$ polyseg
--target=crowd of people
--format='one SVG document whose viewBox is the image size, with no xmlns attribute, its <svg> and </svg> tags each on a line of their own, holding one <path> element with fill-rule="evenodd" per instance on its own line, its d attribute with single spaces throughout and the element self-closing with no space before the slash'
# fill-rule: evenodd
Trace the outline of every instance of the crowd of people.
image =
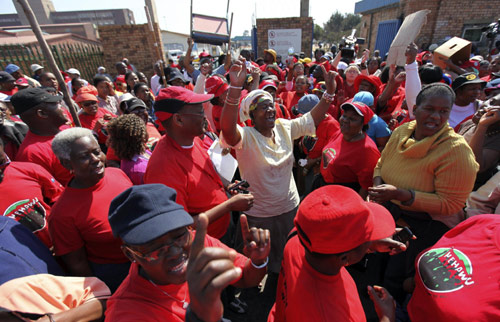
<svg viewBox="0 0 500 322">
<path fill-rule="evenodd" d="M 474 56 L 460 63 L 444 60 L 445 70 L 432 63 L 432 50 L 411 44 L 406 48 L 406 66 L 388 66 L 378 53 L 365 49 L 348 58 L 333 46 L 328 52 L 318 47 L 312 59 L 299 52 L 283 60 L 273 49 L 264 49 L 262 58 L 243 48 L 236 56 L 230 52 L 216 59 L 203 52 L 197 65 L 192 62 L 193 41 L 188 38 L 188 51 L 177 63 L 156 62 L 150 80 L 125 58 L 116 64 L 114 78 L 101 65 L 93 79 L 85 80 L 75 67 L 63 72 L 67 82 L 62 84 L 39 64 L 31 65 L 32 77 L 25 75 L 19 66 L 10 63 L 0 74 L 0 257 L 0 303 L 2 320 L 45 321 L 219 321 L 230 312 L 234 320 L 250 321 L 257 310 L 264 313 L 268 321 L 402 321 L 449 320 L 493 321 L 500 319 L 499 283 L 500 277 L 500 174 L 500 55 Z M 81 125 L 77 128 L 60 90 L 67 85 Z M 235 172 L 220 168 L 221 158 L 237 164 Z"/>
</svg>

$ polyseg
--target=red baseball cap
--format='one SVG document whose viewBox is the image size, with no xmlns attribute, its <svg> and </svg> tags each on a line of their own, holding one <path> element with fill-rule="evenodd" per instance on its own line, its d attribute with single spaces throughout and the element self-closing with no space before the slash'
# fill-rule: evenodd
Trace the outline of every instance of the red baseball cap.
<svg viewBox="0 0 500 322">
<path fill-rule="evenodd" d="M 161 123 L 179 111 L 184 105 L 192 105 L 206 102 L 212 99 L 215 96 L 211 94 L 197 94 L 192 91 L 182 87 L 174 86 L 169 86 L 171 87 L 161 89 L 155 100 L 154 106 L 155 114 Z"/>
<path fill-rule="evenodd" d="M 208 94 L 212 94 L 215 96 L 213 97 L 218 97 L 222 95 L 229 87 L 229 86 L 221 77 L 215 76 L 211 76 L 206 80 L 205 84 L 205 88 Z"/>
<path fill-rule="evenodd" d="M 23 87 L 28 87 L 29 85 L 28 80 L 26 78 L 22 77 L 20 78 L 15 81 L 15 85 Z"/>
<path fill-rule="evenodd" d="M 75 98 L 75 102 L 80 103 L 80 102 L 89 101 L 98 101 L 97 97 L 98 93 L 96 88 L 92 85 L 88 85 L 80 88 L 77 92 L 77 97 Z"/>
<path fill-rule="evenodd" d="M 480 62 L 476 60 L 470 60 L 468 61 L 459 66 L 464 69 L 472 67 L 479 70 Z"/>
<path fill-rule="evenodd" d="M 276 83 L 274 81 L 270 80 L 264 80 L 260 83 L 259 88 L 263 90 L 268 87 L 274 87 L 272 88 L 277 89 Z"/>
<path fill-rule="evenodd" d="M 368 124 L 371 119 L 373 118 L 374 114 L 373 110 L 365 104 L 361 102 L 353 102 L 353 99 L 348 100 L 348 101 L 341 105 L 341 109 L 344 111 L 346 107 L 350 107 L 354 109 L 359 115 L 363 117 L 363 123 L 364 125 Z"/>
<path fill-rule="evenodd" d="M 366 202 L 353 189 L 337 185 L 329 185 L 320 188 L 309 194 L 301 203 L 294 221 L 300 240 L 309 251 L 324 254 L 337 254 L 352 250 L 364 243 L 392 236 L 395 232 L 395 222 L 390 212 L 382 206 L 376 203 Z"/>
</svg>

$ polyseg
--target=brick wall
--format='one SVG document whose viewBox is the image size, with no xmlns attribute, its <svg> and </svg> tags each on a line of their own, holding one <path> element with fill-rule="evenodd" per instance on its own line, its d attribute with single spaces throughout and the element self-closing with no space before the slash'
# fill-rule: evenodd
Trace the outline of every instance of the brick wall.
<svg viewBox="0 0 500 322">
<path fill-rule="evenodd" d="M 401 0 L 398 6 L 388 7 L 370 12 L 364 13 L 362 18 L 361 37 L 366 38 L 366 47 L 373 51 L 376 41 L 378 24 L 383 21 L 393 19 L 401 19 L 414 12 L 425 9 L 431 10 L 427 17 L 427 21 L 416 40 L 417 45 L 422 46 L 427 46 L 433 43 L 442 43 L 446 37 L 461 36 L 463 30 L 464 24 L 468 24 L 484 22 L 489 23 L 500 17 L 500 0 L 476 0 L 472 2 L 468 0 Z M 370 25 L 372 26 L 370 34 Z"/>
<path fill-rule="evenodd" d="M 263 51 L 268 48 L 268 29 L 302 29 L 302 34 L 301 51 L 304 52 L 307 57 L 312 57 L 313 18 L 309 17 L 292 17 L 288 18 L 257 19 L 257 45 L 258 47 L 257 56 L 262 58 L 264 53 Z"/>
<path fill-rule="evenodd" d="M 121 61 L 124 57 L 128 58 L 129 62 L 135 66 L 137 70 L 143 72 L 149 78 L 154 74 L 153 69 L 153 65 L 158 59 L 157 51 L 154 45 L 154 38 L 146 23 L 141 25 L 127 25 L 99 26 L 99 34 L 103 49 L 105 65 L 109 73 L 113 76 L 116 74 L 115 63 Z M 163 46 L 161 43 L 160 29 L 156 23 L 153 28 L 157 34 L 157 39 L 160 39 L 160 48 L 161 56 L 164 57 L 162 50 Z"/>
</svg>

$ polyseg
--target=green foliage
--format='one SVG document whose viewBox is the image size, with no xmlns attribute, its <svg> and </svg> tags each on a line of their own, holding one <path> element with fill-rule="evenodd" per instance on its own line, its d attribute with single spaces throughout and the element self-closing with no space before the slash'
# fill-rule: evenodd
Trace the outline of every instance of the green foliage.
<svg viewBox="0 0 500 322">
<path fill-rule="evenodd" d="M 315 25 L 314 32 L 314 38 L 319 41 L 325 41 L 333 43 L 338 43 L 342 38 L 342 36 L 346 36 L 350 35 L 353 28 L 358 30 L 357 34 L 359 35 L 359 28 L 361 24 L 361 16 L 351 13 L 343 14 L 338 11 L 336 11 L 324 25 L 322 29 L 319 25 Z"/>
</svg>

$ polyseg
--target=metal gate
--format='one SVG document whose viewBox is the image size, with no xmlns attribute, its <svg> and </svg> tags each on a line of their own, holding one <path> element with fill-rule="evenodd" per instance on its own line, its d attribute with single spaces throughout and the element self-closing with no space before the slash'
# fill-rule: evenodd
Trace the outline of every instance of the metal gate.
<svg viewBox="0 0 500 322">
<path fill-rule="evenodd" d="M 381 57 L 384 57 L 388 52 L 392 42 L 397 33 L 400 26 L 400 20 L 395 19 L 393 20 L 389 20 L 383 21 L 378 24 L 377 38 L 376 39 L 375 50 L 379 50 Z"/>
</svg>

